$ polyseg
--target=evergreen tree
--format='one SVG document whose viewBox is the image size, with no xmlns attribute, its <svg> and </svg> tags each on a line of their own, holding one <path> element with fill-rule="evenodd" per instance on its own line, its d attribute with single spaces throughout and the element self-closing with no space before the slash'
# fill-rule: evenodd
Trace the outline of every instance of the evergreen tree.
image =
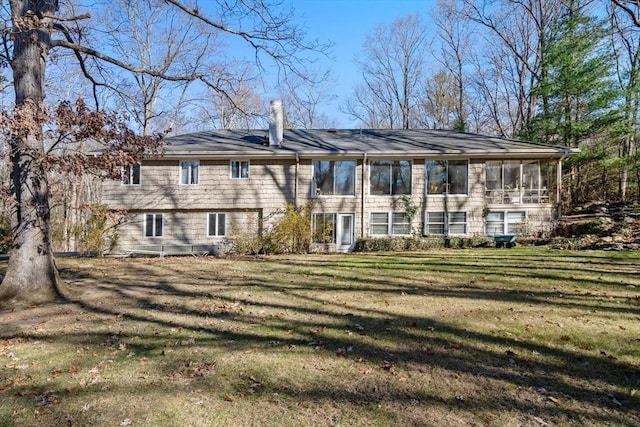
<svg viewBox="0 0 640 427">
<path fill-rule="evenodd" d="M 589 173 L 593 173 L 594 161 L 602 161 L 606 156 L 606 146 L 603 137 L 609 132 L 617 117 L 615 106 L 620 94 L 615 89 L 614 82 L 611 74 L 613 69 L 609 53 L 604 50 L 606 34 L 604 24 L 586 13 L 585 7 L 580 0 L 567 0 L 564 4 L 564 9 L 556 25 L 548 36 L 544 58 L 545 77 L 534 90 L 540 101 L 539 112 L 526 130 L 524 136 L 530 139 L 550 144 L 582 148 L 582 155 L 573 157 L 570 164 L 569 187 L 572 202 L 576 203 L 588 197 L 586 185 Z"/>
</svg>

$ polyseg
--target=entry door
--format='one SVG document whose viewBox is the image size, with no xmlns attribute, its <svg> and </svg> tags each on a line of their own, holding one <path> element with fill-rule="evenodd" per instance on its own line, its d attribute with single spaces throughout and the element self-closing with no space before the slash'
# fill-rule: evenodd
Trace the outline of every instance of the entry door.
<svg viewBox="0 0 640 427">
<path fill-rule="evenodd" d="M 337 214 L 337 222 L 336 245 L 336 250 L 340 252 L 345 252 L 350 250 L 353 248 L 354 240 L 354 214 Z"/>
</svg>

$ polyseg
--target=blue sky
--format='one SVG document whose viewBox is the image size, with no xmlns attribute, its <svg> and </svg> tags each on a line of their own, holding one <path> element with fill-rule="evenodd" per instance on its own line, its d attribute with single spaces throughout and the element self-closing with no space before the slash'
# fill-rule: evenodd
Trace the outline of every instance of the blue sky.
<svg viewBox="0 0 640 427">
<path fill-rule="evenodd" d="M 322 69 L 331 68 L 335 81 L 334 91 L 338 98 L 321 109 L 329 117 L 336 120 L 334 126 L 344 128 L 355 128 L 359 126 L 358 122 L 339 112 L 338 108 L 352 92 L 355 85 L 361 81 L 360 73 L 353 57 L 361 50 L 366 37 L 379 25 L 388 25 L 398 18 L 418 11 L 429 27 L 433 28 L 430 14 L 437 4 L 437 0 L 283 0 L 283 7 L 287 10 L 291 7 L 295 10 L 295 14 L 305 29 L 309 40 L 318 39 L 322 42 L 333 42 L 332 58 L 323 58 L 318 66 Z M 235 55 L 240 55 L 249 60 L 253 57 L 254 51 L 241 41 L 229 38 L 230 50 Z M 266 95 L 271 99 L 278 96 L 278 89 L 274 88 L 275 95 Z M 275 75 L 271 80 L 267 75 L 265 81 L 276 81 Z M 270 72 L 268 68 L 264 72 Z M 268 67 L 267 62 L 263 64 Z"/>
<path fill-rule="evenodd" d="M 367 34 L 371 33 L 376 26 L 390 24 L 397 18 L 412 13 L 419 12 L 426 23 L 430 23 L 430 14 L 437 4 L 436 0 L 291 0 L 291 4 L 306 25 L 309 39 L 331 40 L 334 44 L 333 53 L 334 60 L 326 62 L 333 70 L 336 80 L 336 93 L 340 98 L 330 106 L 327 114 L 338 119 L 337 127 L 355 127 L 357 123 L 351 122 L 343 115 L 338 113 L 337 107 L 352 90 L 355 84 L 360 81 L 360 75 L 353 58 L 360 50 Z"/>
</svg>

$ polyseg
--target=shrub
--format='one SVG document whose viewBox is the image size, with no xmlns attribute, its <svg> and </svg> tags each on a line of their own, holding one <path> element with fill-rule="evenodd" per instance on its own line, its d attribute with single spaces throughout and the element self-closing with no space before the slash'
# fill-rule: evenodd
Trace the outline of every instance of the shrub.
<svg viewBox="0 0 640 427">
<path fill-rule="evenodd" d="M 311 218 L 312 204 L 310 203 L 300 208 L 290 204 L 286 206 L 278 212 L 279 218 L 274 221 L 270 228 L 259 235 L 258 231 L 260 227 L 255 221 L 245 224 L 243 228 L 236 225 L 232 226 L 227 244 L 232 253 L 249 255 L 264 254 L 293 253 L 306 253 L 310 251 L 311 235 Z"/>
<path fill-rule="evenodd" d="M 105 252 L 113 248 L 117 243 L 118 235 L 116 229 L 117 225 L 121 224 L 127 216 L 123 211 L 111 211 L 105 205 L 95 204 L 97 205 L 82 206 L 81 209 L 89 211 L 90 215 L 88 219 L 82 228 L 82 236 L 80 240 L 80 247 L 83 252 L 92 252 L 99 256 L 103 256 Z"/>
<path fill-rule="evenodd" d="M 479 247 L 492 246 L 494 243 L 492 239 L 482 236 L 476 237 L 391 237 L 371 238 L 361 239 L 356 242 L 355 251 L 360 252 L 381 252 L 404 251 L 414 251 L 443 248 L 461 248 L 459 249 Z"/>
</svg>

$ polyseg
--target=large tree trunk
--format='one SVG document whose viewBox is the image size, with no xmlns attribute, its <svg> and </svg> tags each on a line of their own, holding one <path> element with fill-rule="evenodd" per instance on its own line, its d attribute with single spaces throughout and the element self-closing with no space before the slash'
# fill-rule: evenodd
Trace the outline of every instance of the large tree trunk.
<svg viewBox="0 0 640 427">
<path fill-rule="evenodd" d="M 11 218 L 13 243 L 6 274 L 0 286 L 0 302 L 10 300 L 41 302 L 55 299 L 59 294 L 59 281 L 53 255 L 51 241 L 48 183 L 44 155 L 42 126 L 43 122 L 44 77 L 50 46 L 52 26 L 51 19 L 46 17 L 58 11 L 58 0 L 10 0 L 13 25 L 14 49 L 11 64 L 14 79 L 15 97 L 15 127 L 11 141 L 12 154 L 11 193 L 12 197 Z"/>
</svg>

